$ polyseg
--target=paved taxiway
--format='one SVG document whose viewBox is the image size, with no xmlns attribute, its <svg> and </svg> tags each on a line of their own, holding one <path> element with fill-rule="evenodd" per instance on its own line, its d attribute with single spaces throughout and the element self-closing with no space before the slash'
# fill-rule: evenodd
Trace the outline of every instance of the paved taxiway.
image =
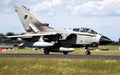
<svg viewBox="0 0 120 75">
<path fill-rule="evenodd" d="M 75 59 L 105 59 L 116 60 L 120 60 L 120 56 L 118 55 L 119 56 L 115 55 L 74 55 L 70 54 L 66 55 L 58 54 L 52 54 L 48 55 L 40 54 L 0 54 L 0 57 L 13 58 L 62 58 Z"/>
</svg>

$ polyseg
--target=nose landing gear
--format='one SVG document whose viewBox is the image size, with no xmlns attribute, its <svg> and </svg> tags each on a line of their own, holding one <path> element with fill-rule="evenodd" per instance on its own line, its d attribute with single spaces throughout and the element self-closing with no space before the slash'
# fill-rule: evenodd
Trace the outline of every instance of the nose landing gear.
<svg viewBox="0 0 120 75">
<path fill-rule="evenodd" d="M 85 55 L 90 55 L 91 53 L 88 47 L 85 47 L 86 51 L 85 50 Z"/>
</svg>

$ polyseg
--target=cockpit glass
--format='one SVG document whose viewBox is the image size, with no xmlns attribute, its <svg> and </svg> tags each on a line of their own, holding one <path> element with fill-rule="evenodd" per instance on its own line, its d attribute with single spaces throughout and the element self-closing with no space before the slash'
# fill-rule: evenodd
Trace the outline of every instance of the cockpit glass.
<svg viewBox="0 0 120 75">
<path fill-rule="evenodd" d="M 84 32 L 94 34 L 99 34 L 97 32 L 89 28 L 73 28 L 73 31 L 80 32 Z"/>
</svg>

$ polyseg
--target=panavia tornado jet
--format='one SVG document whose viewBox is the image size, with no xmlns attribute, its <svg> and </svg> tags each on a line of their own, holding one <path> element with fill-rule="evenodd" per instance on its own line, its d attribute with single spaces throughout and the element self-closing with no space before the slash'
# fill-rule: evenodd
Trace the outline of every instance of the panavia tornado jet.
<svg viewBox="0 0 120 75">
<path fill-rule="evenodd" d="M 39 21 L 31 14 L 30 9 L 26 8 L 28 7 L 22 6 L 15 6 L 15 10 L 17 13 L 23 25 L 25 30 L 26 30 L 26 34 L 22 35 L 8 36 L 6 37 L 14 39 L 20 38 L 25 41 L 18 46 L 20 46 L 36 48 L 42 48 L 44 50 L 44 54 L 49 54 L 51 52 L 63 52 L 63 54 L 68 54 L 70 52 L 74 51 L 74 47 L 75 48 L 85 47 L 86 51 L 85 52 L 86 55 L 90 55 L 91 53 L 89 49 L 89 47 L 98 47 L 98 45 L 104 45 L 108 44 L 112 42 L 110 39 L 105 36 L 100 34 L 93 30 L 88 28 L 79 28 L 63 29 L 53 29 L 53 28 L 49 26 L 50 25 L 46 23 L 42 23 Z"/>
</svg>

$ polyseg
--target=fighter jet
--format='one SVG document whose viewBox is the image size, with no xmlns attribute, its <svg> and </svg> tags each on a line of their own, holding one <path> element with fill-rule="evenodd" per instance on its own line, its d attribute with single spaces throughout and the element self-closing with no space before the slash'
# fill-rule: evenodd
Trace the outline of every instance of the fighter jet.
<svg viewBox="0 0 120 75">
<path fill-rule="evenodd" d="M 24 6 L 15 6 L 15 10 L 17 13 L 23 25 L 25 30 L 26 30 L 26 34 L 22 35 L 8 36 L 6 37 L 14 39 L 20 38 L 25 41 L 18 46 L 22 46 L 36 48 L 42 48 L 44 50 L 44 54 L 49 54 L 51 52 L 63 52 L 63 54 L 68 54 L 68 52 L 70 52 L 74 51 L 74 47 L 75 48 L 85 47 L 86 51 L 85 52 L 86 55 L 90 55 L 91 53 L 89 49 L 89 47 L 98 47 L 98 45 L 104 45 L 108 44 L 112 42 L 112 40 L 103 35 L 102 35 L 91 29 L 87 28 L 78 28 L 62 29 L 55 29 L 49 26 L 49 24 L 40 22 L 40 21 L 33 16 L 28 8 Z"/>
</svg>

